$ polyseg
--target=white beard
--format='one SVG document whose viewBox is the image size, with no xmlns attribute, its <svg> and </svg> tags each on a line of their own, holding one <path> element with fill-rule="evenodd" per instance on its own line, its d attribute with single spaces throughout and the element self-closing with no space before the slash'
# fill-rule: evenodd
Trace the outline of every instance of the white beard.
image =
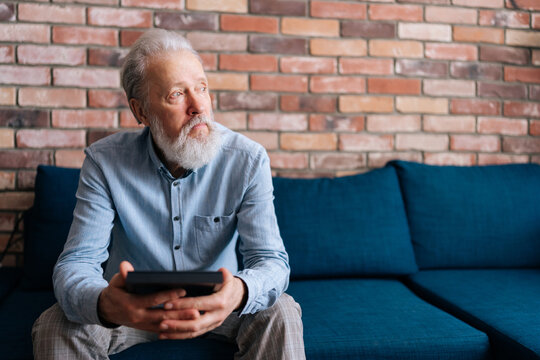
<svg viewBox="0 0 540 360">
<path fill-rule="evenodd" d="M 155 115 L 149 116 L 150 131 L 156 144 L 160 149 L 168 162 L 178 165 L 187 170 L 196 170 L 208 164 L 216 155 L 221 146 L 222 137 L 213 120 L 206 116 L 202 115 L 198 115 L 194 117 L 183 126 L 180 133 L 176 139 L 170 139 L 165 133 L 160 120 Z M 199 124 L 206 124 L 209 131 L 207 136 L 194 138 L 188 135 L 193 127 Z"/>
</svg>

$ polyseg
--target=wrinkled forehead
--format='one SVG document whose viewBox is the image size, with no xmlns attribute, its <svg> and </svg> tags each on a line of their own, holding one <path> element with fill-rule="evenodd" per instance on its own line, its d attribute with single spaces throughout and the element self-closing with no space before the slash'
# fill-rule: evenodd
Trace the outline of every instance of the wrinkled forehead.
<svg viewBox="0 0 540 360">
<path fill-rule="evenodd" d="M 146 74 L 146 78 L 147 82 L 167 86 L 173 83 L 185 83 L 186 85 L 198 82 L 202 79 L 206 80 L 206 75 L 202 64 L 198 56 L 187 50 L 181 50 L 177 51 L 173 51 L 160 53 L 148 59 Z"/>
</svg>

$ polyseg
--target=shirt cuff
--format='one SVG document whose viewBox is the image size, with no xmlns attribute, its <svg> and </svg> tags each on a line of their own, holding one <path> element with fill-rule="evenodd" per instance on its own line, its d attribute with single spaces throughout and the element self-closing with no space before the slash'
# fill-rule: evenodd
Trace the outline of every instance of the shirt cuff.
<svg viewBox="0 0 540 360">
<path fill-rule="evenodd" d="M 244 270 L 235 275 L 235 276 L 241 279 L 246 284 L 247 290 L 247 299 L 243 309 L 239 309 L 239 315 L 242 315 L 255 313 L 261 310 L 261 304 L 256 300 L 259 296 L 260 289 L 260 285 L 255 277 L 249 275 L 249 270 Z"/>
</svg>

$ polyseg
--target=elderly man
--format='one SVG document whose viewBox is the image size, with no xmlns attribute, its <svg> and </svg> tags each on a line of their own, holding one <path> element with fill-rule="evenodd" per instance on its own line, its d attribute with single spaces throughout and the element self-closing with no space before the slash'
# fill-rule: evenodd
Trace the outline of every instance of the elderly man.
<svg viewBox="0 0 540 360">
<path fill-rule="evenodd" d="M 262 147 L 214 122 L 207 80 L 200 58 L 184 37 L 164 30 L 150 30 L 137 41 L 126 58 L 122 72 L 122 81 L 133 115 L 146 127 L 138 132 L 122 132 L 108 137 L 88 147 L 81 173 L 73 222 L 64 250 L 56 264 L 53 277 L 55 293 L 58 303 L 43 313 L 32 329 L 35 359 L 104 359 L 135 344 L 160 339 L 184 339 L 210 334 L 236 342 L 239 349 L 236 359 L 305 359 L 300 306 L 284 292 L 288 285 L 289 270 L 288 259 L 279 232 L 273 206 L 273 191 L 268 156 Z M 184 289 L 169 290 L 147 295 L 134 295 L 125 290 L 126 273 L 135 270 L 219 270 L 223 273 L 224 284 L 211 295 L 187 298 Z M 241 254 L 243 267 L 239 268 L 237 254 Z"/>
</svg>

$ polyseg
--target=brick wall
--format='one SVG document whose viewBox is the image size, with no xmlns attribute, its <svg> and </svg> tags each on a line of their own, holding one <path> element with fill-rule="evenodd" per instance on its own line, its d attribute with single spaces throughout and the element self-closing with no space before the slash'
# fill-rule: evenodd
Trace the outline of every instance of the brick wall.
<svg viewBox="0 0 540 360">
<path fill-rule="evenodd" d="M 340 176 L 382 166 L 390 159 L 398 158 L 428 163 L 465 165 L 540 161 L 540 0 L 375 0 L 371 1 L 259 0 L 75 0 L 0 1 L 0 250 L 4 245 L 18 213 L 32 205 L 33 180 L 37 164 L 79 167 L 83 160 L 83 148 L 102 137 L 121 130 L 137 128 L 120 87 L 119 67 L 128 48 L 145 29 L 152 27 L 173 29 L 185 34 L 202 54 L 210 81 L 217 121 L 263 144 L 268 151 L 275 174 L 287 176 Z M 3 262 L 10 265 L 20 262 L 20 245 Z"/>
</svg>

